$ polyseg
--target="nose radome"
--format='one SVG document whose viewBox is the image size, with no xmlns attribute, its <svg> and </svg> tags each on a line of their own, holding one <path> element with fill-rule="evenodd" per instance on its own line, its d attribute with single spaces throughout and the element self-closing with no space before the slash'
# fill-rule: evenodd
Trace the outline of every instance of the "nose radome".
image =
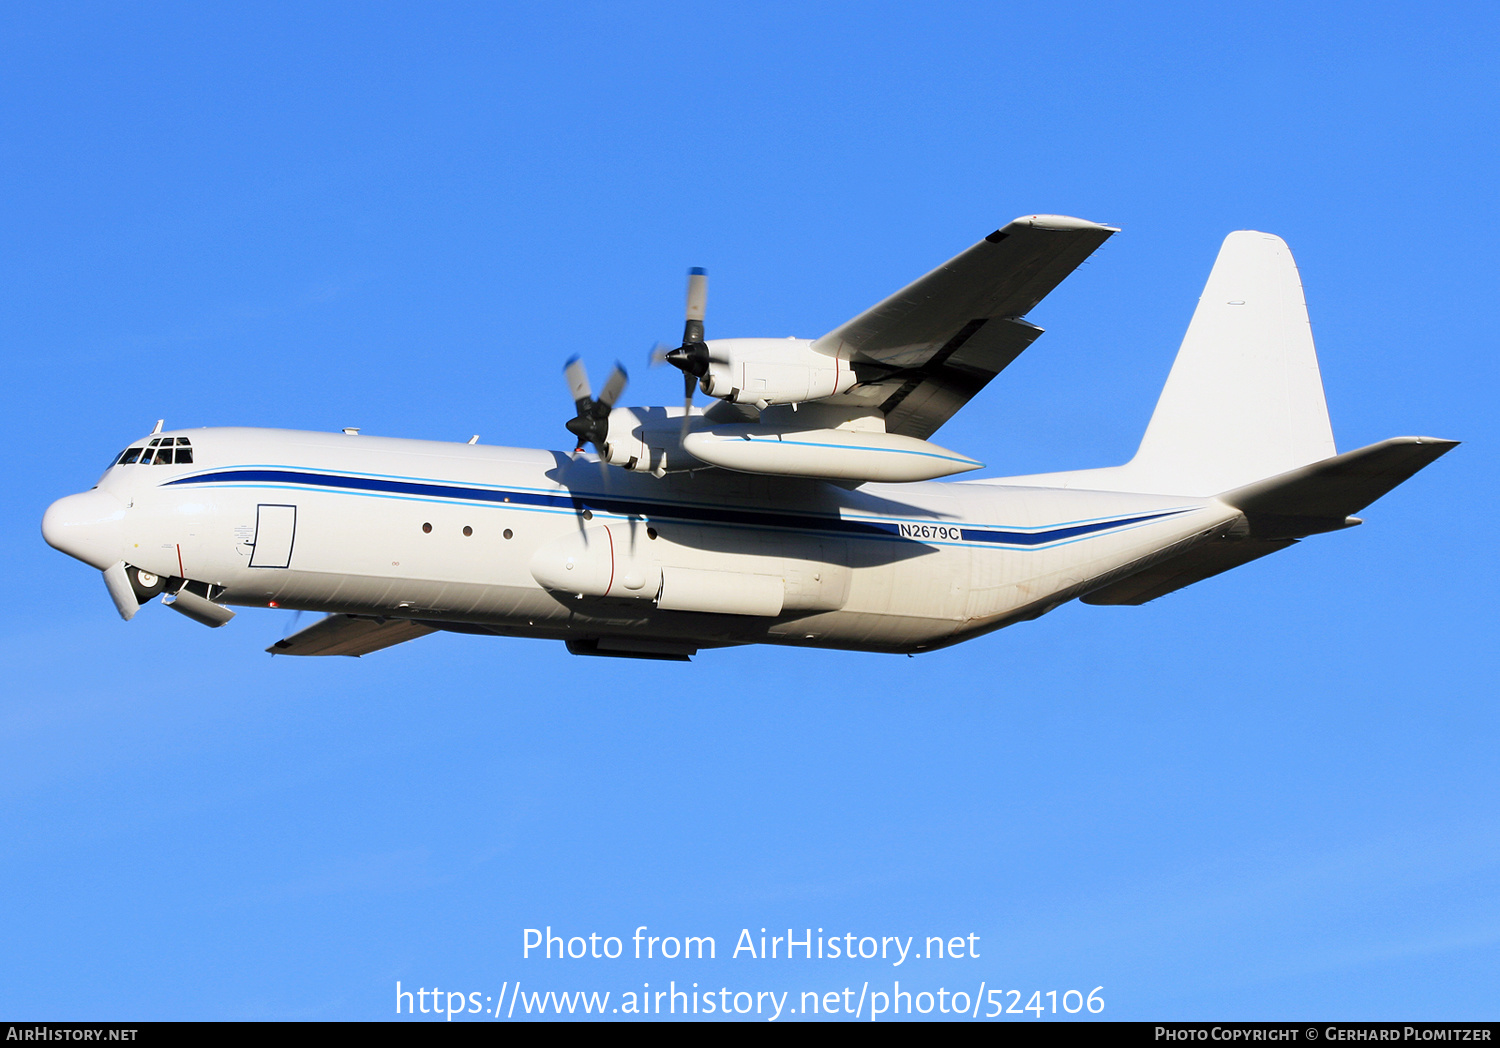
<svg viewBox="0 0 1500 1048">
<path fill-rule="evenodd" d="M 42 522 L 43 537 L 52 547 L 102 571 L 123 558 L 123 520 L 126 507 L 119 499 L 102 491 L 92 490 L 62 498 L 48 508 Z"/>
</svg>

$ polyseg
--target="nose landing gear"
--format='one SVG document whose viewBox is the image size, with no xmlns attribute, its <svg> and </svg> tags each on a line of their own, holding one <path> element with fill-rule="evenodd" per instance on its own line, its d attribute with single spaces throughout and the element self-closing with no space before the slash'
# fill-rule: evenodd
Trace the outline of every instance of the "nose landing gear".
<svg viewBox="0 0 1500 1048">
<path fill-rule="evenodd" d="M 126 572 L 126 578 L 139 604 L 144 604 L 153 599 L 165 589 L 167 579 L 137 567 L 127 565 Z"/>
<path fill-rule="evenodd" d="M 163 604 L 199 623 L 215 628 L 229 621 L 236 614 L 214 600 L 215 596 L 223 592 L 222 588 L 206 583 L 169 576 L 160 576 L 141 568 L 120 562 L 104 572 L 106 585 L 122 617 L 128 620 L 146 603 L 159 595 L 163 595 Z"/>
</svg>

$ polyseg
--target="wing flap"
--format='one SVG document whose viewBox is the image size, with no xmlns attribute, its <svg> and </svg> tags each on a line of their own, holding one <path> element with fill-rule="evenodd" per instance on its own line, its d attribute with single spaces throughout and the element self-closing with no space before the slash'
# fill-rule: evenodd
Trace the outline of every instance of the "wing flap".
<svg viewBox="0 0 1500 1048">
<path fill-rule="evenodd" d="M 920 367 L 911 369 L 895 384 L 890 377 L 878 384 L 883 400 L 878 403 L 889 432 L 926 439 L 1043 333 L 1042 329 L 1016 318 L 999 318 L 977 322 L 961 342 L 946 353 L 941 351 Z"/>
<path fill-rule="evenodd" d="M 423 636 L 437 630 L 407 620 L 383 619 L 334 613 L 274 644 L 265 650 L 274 655 L 325 656 L 341 655 L 357 657 Z"/>
</svg>

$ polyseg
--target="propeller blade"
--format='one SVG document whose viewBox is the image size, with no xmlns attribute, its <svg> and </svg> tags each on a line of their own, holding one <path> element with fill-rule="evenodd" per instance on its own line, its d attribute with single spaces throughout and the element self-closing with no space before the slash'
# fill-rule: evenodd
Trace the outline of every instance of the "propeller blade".
<svg viewBox="0 0 1500 1048">
<path fill-rule="evenodd" d="M 707 291 L 707 282 L 706 271 L 700 267 L 693 267 L 689 271 L 685 316 L 684 346 L 703 341 Z"/>
<path fill-rule="evenodd" d="M 685 312 L 685 325 L 682 345 L 665 353 L 662 359 L 684 373 L 684 410 L 681 435 L 686 436 L 690 427 L 694 387 L 708 372 L 711 361 L 708 348 L 704 341 L 707 288 L 706 271 L 700 267 L 693 267 L 689 271 Z"/>
<path fill-rule="evenodd" d="M 566 362 L 564 373 L 577 409 L 581 414 L 592 401 L 592 393 L 585 366 L 582 361 L 580 356 L 575 354 Z"/>
<path fill-rule="evenodd" d="M 629 379 L 624 367 L 617 361 L 615 367 L 605 384 L 598 399 L 598 404 L 602 405 L 607 411 L 611 410 L 626 386 Z"/>
<path fill-rule="evenodd" d="M 689 273 L 683 345 L 666 353 L 665 360 L 694 378 L 701 378 L 708 373 L 710 362 L 708 348 L 704 342 L 704 318 L 706 306 L 707 280 L 704 269 L 695 267 Z"/>
<path fill-rule="evenodd" d="M 593 398 L 585 367 L 577 354 L 565 364 L 565 375 L 575 402 L 576 415 L 567 421 L 566 427 L 576 438 L 575 457 L 590 442 L 600 453 L 601 469 L 606 468 L 603 460 L 605 444 L 608 438 L 609 417 L 615 403 L 627 384 L 628 377 L 623 367 L 617 363 L 598 399 Z"/>
<path fill-rule="evenodd" d="M 684 370 L 685 387 L 684 394 L 684 412 L 681 430 L 681 438 L 686 438 L 691 422 L 692 414 L 693 394 L 698 381 L 689 371 Z"/>
</svg>

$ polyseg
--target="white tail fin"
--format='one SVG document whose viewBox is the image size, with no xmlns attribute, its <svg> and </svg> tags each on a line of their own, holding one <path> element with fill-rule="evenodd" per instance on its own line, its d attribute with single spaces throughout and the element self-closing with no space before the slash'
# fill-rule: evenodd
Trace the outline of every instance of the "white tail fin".
<svg viewBox="0 0 1500 1048">
<path fill-rule="evenodd" d="M 1224 242 L 1135 458 L 1124 466 L 1024 478 L 1023 483 L 1208 497 L 1336 455 L 1298 269 L 1286 244 L 1278 236 L 1254 231 L 1232 232 Z"/>
<path fill-rule="evenodd" d="M 1224 242 L 1138 452 L 1125 469 L 1154 488 L 1175 493 L 1210 495 L 1336 455 L 1299 273 L 1286 243 L 1274 235 L 1249 230 L 1231 233 Z"/>
</svg>

